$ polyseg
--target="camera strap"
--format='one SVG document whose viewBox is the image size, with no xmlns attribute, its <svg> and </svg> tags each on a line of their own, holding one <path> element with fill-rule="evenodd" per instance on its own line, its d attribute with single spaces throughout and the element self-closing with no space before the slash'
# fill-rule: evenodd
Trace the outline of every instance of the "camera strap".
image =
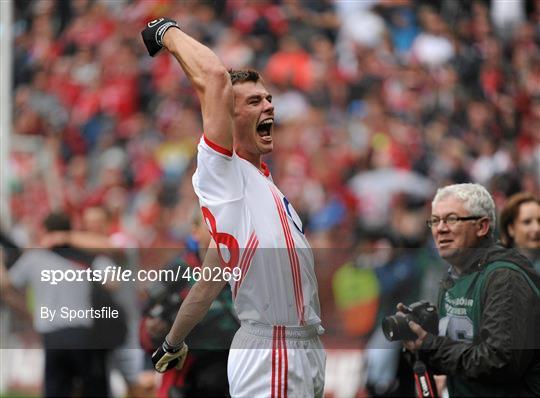
<svg viewBox="0 0 540 398">
<path fill-rule="evenodd" d="M 431 374 L 427 370 L 426 365 L 419 358 L 416 352 L 413 368 L 415 383 L 416 388 L 418 397 L 427 398 L 438 398 L 438 395 L 435 382 Z"/>
</svg>

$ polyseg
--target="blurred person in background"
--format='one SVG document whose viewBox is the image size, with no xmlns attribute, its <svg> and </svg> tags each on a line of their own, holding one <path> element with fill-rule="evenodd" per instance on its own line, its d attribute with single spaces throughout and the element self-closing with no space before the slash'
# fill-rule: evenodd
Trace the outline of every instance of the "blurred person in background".
<svg viewBox="0 0 540 398">
<path fill-rule="evenodd" d="M 290 151 L 278 150 L 268 158 L 271 165 L 291 164 L 299 155 L 306 164 L 306 182 L 323 186 L 325 191 L 305 193 L 308 202 L 328 203 L 335 192 L 325 186 L 315 164 L 330 164 L 346 183 L 366 171 L 362 152 L 377 150 L 387 141 L 392 161 L 388 170 L 394 175 L 404 168 L 430 177 L 439 185 L 470 180 L 470 174 L 480 183 L 509 168 L 520 175 L 521 189 L 538 194 L 539 133 L 538 66 L 539 47 L 535 28 L 540 5 L 521 2 L 509 5 L 513 18 L 501 11 L 502 2 L 444 2 L 429 4 L 407 1 L 392 2 L 268 1 L 253 3 L 242 1 L 212 2 L 105 2 L 97 1 L 53 2 L 40 0 L 15 3 L 14 40 L 15 81 L 14 134 L 42 138 L 58 136 L 63 150 L 54 155 L 66 188 L 60 190 L 74 215 L 88 205 L 102 204 L 109 189 L 123 188 L 127 194 L 126 221 L 134 218 L 138 208 L 134 203 L 148 184 L 163 179 L 170 173 L 171 156 L 155 148 L 170 148 L 175 142 L 169 132 L 174 118 L 197 109 L 184 75 L 176 69 L 173 58 L 139 61 L 143 48 L 127 32 L 162 13 L 184 16 L 199 37 L 227 54 L 227 67 L 257 67 L 272 70 L 272 60 L 283 55 L 276 44 L 300 42 L 300 54 L 313 78 L 313 84 L 300 85 L 293 91 L 296 102 L 306 109 L 321 107 L 321 116 L 316 127 L 302 121 L 306 134 L 299 135 Z M 24 221 L 28 211 L 24 206 L 40 182 L 18 162 L 13 169 L 18 183 L 13 204 L 14 224 L 30 230 Z M 334 138 L 353 109 L 356 126 L 343 141 L 353 162 L 335 162 L 328 139 L 319 139 L 318 130 Z M 127 166 L 114 172 L 108 169 L 106 181 L 93 171 L 101 169 L 91 160 L 111 146 L 124 149 L 128 157 Z M 275 107 L 285 116 L 290 109 L 290 96 L 280 95 L 281 87 L 273 87 Z M 396 112 L 412 116 L 406 124 L 418 131 L 404 134 L 393 127 Z M 368 198 L 360 208 L 363 217 L 379 216 Z M 285 176 L 277 172 L 273 176 L 290 196 L 293 189 L 283 185 Z M 380 102 L 377 114 L 371 112 L 373 91 Z M 276 136 L 286 128 L 278 119 Z M 234 58 L 223 46 L 236 48 Z M 371 164 L 374 171 L 385 168 L 380 164 Z M 463 145 L 463 138 L 479 145 Z M 436 52 L 426 50 L 441 42 Z M 149 237 L 156 226 L 148 225 Z M 39 206 L 51 205 L 49 198 Z M 136 149 L 139 141 L 146 150 Z M 91 173 L 84 172 L 86 162 Z M 393 44 L 384 36 L 389 33 Z M 271 83 L 272 75 L 264 77 Z"/>
<path fill-rule="evenodd" d="M 134 269 L 137 258 L 137 250 L 135 242 L 126 238 L 121 232 L 111 232 L 111 218 L 106 208 L 99 206 L 89 206 L 82 211 L 80 230 L 58 231 L 47 232 L 42 239 L 42 244 L 49 246 L 68 246 L 88 251 L 97 254 L 105 254 L 113 260 L 115 265 L 124 269 Z M 127 386 L 129 396 L 140 396 L 141 388 L 138 378 L 143 369 L 143 353 L 138 343 L 138 331 L 139 315 L 137 286 L 135 281 L 118 281 L 109 283 L 110 291 L 116 303 L 122 306 L 128 327 L 128 334 L 125 342 L 119 347 L 114 349 L 109 356 L 111 367 L 119 370 Z"/>
<path fill-rule="evenodd" d="M 413 302 L 417 300 L 421 280 L 419 270 L 416 264 L 415 252 L 403 249 L 403 242 L 399 240 L 394 231 L 360 229 L 356 232 L 358 241 L 356 249 L 357 256 L 355 260 L 354 266 L 363 270 L 363 272 L 370 271 L 374 274 L 378 293 L 374 323 L 365 348 L 366 366 L 366 387 L 371 397 L 395 396 L 414 396 L 414 383 L 406 362 L 401 352 L 401 345 L 397 342 L 390 342 L 386 340 L 379 326 L 383 316 L 391 312 L 396 302 Z M 366 295 L 369 289 L 365 286 L 357 286 L 366 290 L 357 294 Z M 369 313 L 369 306 L 365 306 L 364 311 Z"/>
<path fill-rule="evenodd" d="M 505 247 L 514 247 L 523 253 L 533 264 L 537 272 L 540 272 L 540 199 L 532 194 L 527 192 L 521 192 L 511 196 L 502 210 L 500 214 L 500 233 L 501 241 Z"/>
<path fill-rule="evenodd" d="M 138 342 L 138 331 L 139 315 L 137 285 L 134 281 L 121 281 L 115 288 L 113 292 L 114 298 L 123 308 L 127 317 L 128 329 L 128 336 L 124 344 L 112 351 L 110 358 L 112 367 L 119 370 L 126 383 L 128 389 L 127 395 L 131 397 L 140 396 L 141 388 L 139 381 L 139 376 L 143 369 L 143 353 Z M 82 228 L 78 238 L 80 242 L 93 247 L 92 249 L 110 254 L 115 259 L 115 264 L 125 269 L 132 269 L 137 266 L 133 263 L 136 257 L 134 242 L 125 241 L 119 233 L 110 234 L 110 217 L 106 209 L 100 206 L 87 207 L 82 213 Z"/>
<path fill-rule="evenodd" d="M 8 270 L 7 277 L 2 279 L 2 290 L 15 294 L 20 294 L 20 302 L 25 301 L 20 291 L 26 287 L 31 287 L 34 297 L 33 320 L 35 330 L 41 334 L 45 355 L 45 366 L 43 378 L 43 396 L 52 398 L 77 395 L 84 397 L 109 397 L 107 358 L 108 350 L 100 348 L 92 329 L 96 321 L 90 317 L 76 317 L 72 319 L 60 316 L 63 306 L 73 310 L 88 310 L 92 305 L 92 285 L 88 280 L 61 281 L 54 285 L 41 279 L 43 270 L 53 270 L 61 272 L 84 269 L 88 267 L 104 270 L 110 263 L 104 256 L 92 257 L 72 249 L 67 245 L 51 245 L 51 249 L 36 249 L 26 250 Z M 51 232 L 57 231 L 68 232 L 71 228 L 71 221 L 65 213 L 57 212 L 48 214 L 43 223 L 45 230 Z M 44 316 L 44 307 L 50 315 Z M 56 315 L 52 317 L 52 311 L 56 311 Z"/>
</svg>

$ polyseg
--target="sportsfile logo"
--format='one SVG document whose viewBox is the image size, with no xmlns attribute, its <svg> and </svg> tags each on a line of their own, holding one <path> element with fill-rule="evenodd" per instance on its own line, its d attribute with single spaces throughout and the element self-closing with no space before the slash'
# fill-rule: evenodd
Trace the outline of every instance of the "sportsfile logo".
<svg viewBox="0 0 540 398">
<path fill-rule="evenodd" d="M 147 26 L 150 28 L 154 27 L 156 25 L 160 22 L 164 20 L 164 18 L 161 18 L 154 20 L 148 23 Z"/>
<path fill-rule="evenodd" d="M 57 285 L 62 282 L 97 282 L 103 284 L 109 282 L 126 282 L 131 281 L 150 282 L 154 282 L 158 281 L 162 282 L 179 281 L 183 279 L 187 281 L 222 281 L 229 282 L 233 281 L 238 282 L 242 277 L 242 270 L 237 267 L 233 269 L 217 266 L 193 267 L 176 267 L 176 269 L 154 269 L 134 271 L 115 266 L 108 266 L 103 269 L 94 269 L 90 268 L 82 269 L 70 269 L 66 270 L 48 269 L 41 270 L 40 278 L 41 282 L 45 282 L 51 285 Z"/>
</svg>

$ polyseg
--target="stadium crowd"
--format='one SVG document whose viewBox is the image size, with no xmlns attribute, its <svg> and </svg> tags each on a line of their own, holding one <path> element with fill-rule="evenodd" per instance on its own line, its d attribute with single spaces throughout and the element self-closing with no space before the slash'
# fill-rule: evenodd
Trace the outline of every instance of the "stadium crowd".
<svg viewBox="0 0 540 398">
<path fill-rule="evenodd" d="M 253 68 L 261 70 L 276 107 L 275 150 L 266 159 L 274 179 L 300 215 L 314 248 L 348 249 L 355 244 L 376 246 L 381 230 L 391 249 L 428 247 L 425 223 L 435 188 L 452 183 L 477 182 L 487 187 L 500 210 L 512 194 L 522 191 L 540 195 L 540 1 L 512 1 L 312 0 L 229 0 L 225 1 L 101 0 L 48 1 L 15 1 L 14 40 L 13 130 L 9 169 L 12 225 L 10 236 L 22 247 L 40 246 L 41 222 L 51 210 L 64 210 L 71 216 L 75 230 L 89 229 L 84 218 L 89 209 L 105 209 L 110 246 L 173 249 L 184 246 L 198 204 L 191 185 L 197 143 L 202 133 L 199 105 L 190 84 L 169 55 L 148 58 L 139 33 L 146 22 L 161 16 L 175 18 L 186 32 L 210 45 L 229 68 Z M 386 276 L 384 267 L 377 270 L 382 292 L 392 300 L 412 300 L 419 297 L 398 297 L 389 293 L 409 283 L 426 290 L 435 289 L 435 280 L 402 252 L 402 261 L 366 259 L 390 264 L 386 273 L 403 275 L 402 280 Z M 334 299 L 340 286 L 332 282 L 335 269 L 318 269 L 322 306 Z M 142 251 L 137 267 L 155 267 L 169 260 L 167 251 L 145 257 Z M 325 320 L 332 335 L 332 316 Z M 419 272 L 424 276 L 423 288 L 417 278 Z"/>
<path fill-rule="evenodd" d="M 267 159 L 274 177 L 297 208 L 310 234 L 320 234 L 330 247 L 336 242 L 326 232 L 350 227 L 352 218 L 374 228 L 389 224 L 390 206 L 399 192 L 427 198 L 436 186 L 452 182 L 475 181 L 487 186 L 502 206 L 507 196 L 521 190 L 538 193 L 540 162 L 540 51 L 538 26 L 540 10 L 537 2 L 443 2 L 381 1 L 336 2 L 325 0 L 194 2 L 143 1 L 51 1 L 16 2 L 14 50 L 14 135 L 38 136 L 53 156 L 50 170 L 32 166 L 35 155 L 13 149 L 11 164 L 13 221 L 22 245 L 33 245 L 32 233 L 51 206 L 66 208 L 77 221 L 85 208 L 101 204 L 114 217 L 110 232 L 121 232 L 142 247 L 164 247 L 181 241 L 189 224 L 188 213 L 194 198 L 189 184 L 196 144 L 202 129 L 192 90 L 169 56 L 145 58 L 139 32 L 144 23 L 159 15 L 175 16 L 186 30 L 210 44 L 231 68 L 254 67 L 262 70 L 273 93 L 277 116 L 277 150 Z"/>
</svg>

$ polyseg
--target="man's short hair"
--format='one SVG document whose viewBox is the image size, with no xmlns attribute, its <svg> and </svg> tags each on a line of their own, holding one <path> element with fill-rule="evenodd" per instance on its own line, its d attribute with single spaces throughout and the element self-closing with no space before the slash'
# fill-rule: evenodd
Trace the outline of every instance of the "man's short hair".
<svg viewBox="0 0 540 398">
<path fill-rule="evenodd" d="M 71 230 L 71 221 L 69 216 L 63 212 L 59 211 L 57 212 L 53 212 L 48 215 L 43 222 L 44 227 L 48 232 L 59 231 L 67 231 Z"/>
<path fill-rule="evenodd" d="M 245 70 L 234 70 L 230 69 L 229 73 L 231 80 L 233 86 L 238 83 L 251 82 L 256 83 L 260 80 L 262 80 L 260 75 L 257 71 L 249 69 Z"/>
<path fill-rule="evenodd" d="M 463 202 L 463 206 L 471 215 L 487 217 L 489 219 L 490 229 L 490 235 L 493 235 L 496 223 L 496 210 L 494 200 L 485 187 L 479 184 L 471 183 L 463 183 L 461 184 L 455 184 L 443 187 L 438 189 L 432 202 L 432 206 L 442 199 L 449 196 L 454 196 Z"/>
</svg>

